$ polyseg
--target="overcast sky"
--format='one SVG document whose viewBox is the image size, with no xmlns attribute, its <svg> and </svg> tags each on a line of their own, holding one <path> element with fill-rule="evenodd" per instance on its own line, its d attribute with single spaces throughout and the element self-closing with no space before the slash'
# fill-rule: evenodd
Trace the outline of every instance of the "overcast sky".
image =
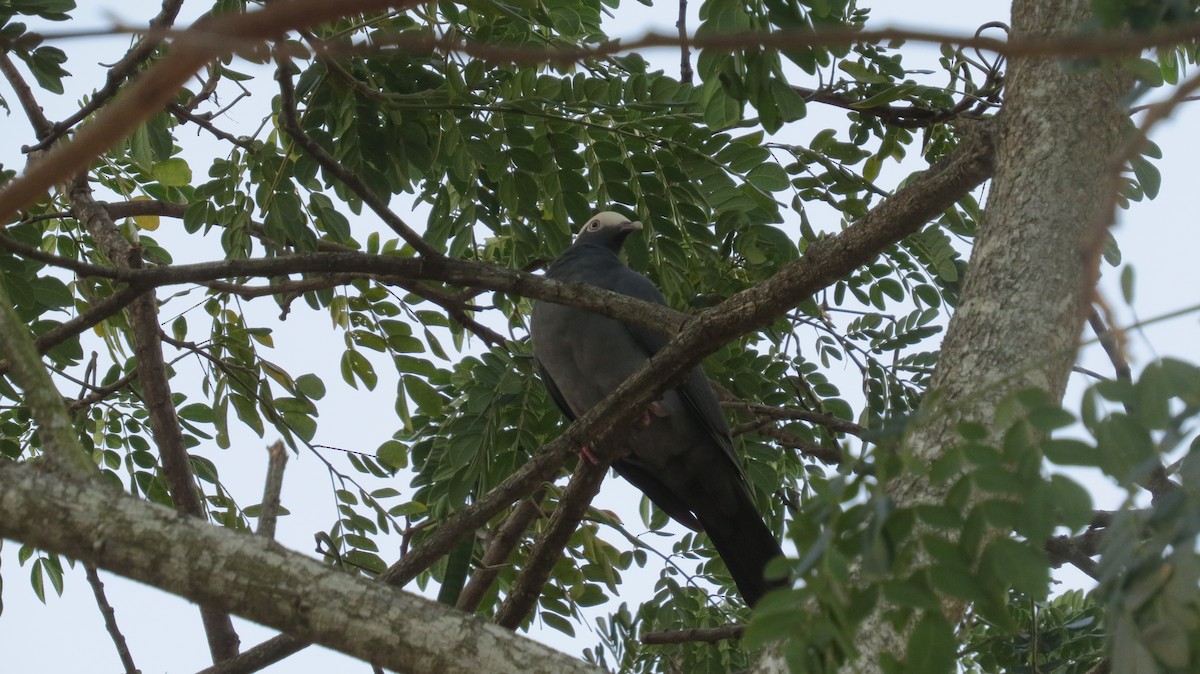
<svg viewBox="0 0 1200 674">
<path fill-rule="evenodd" d="M 1184 107 L 1153 136 L 1164 149 L 1162 190 L 1159 198 L 1123 213 L 1116 233 L 1126 260 L 1138 270 L 1138 313 L 1143 320 L 1200 302 L 1200 271 L 1194 262 L 1195 172 L 1189 163 L 1200 153 L 1194 129 L 1199 127 L 1195 108 Z M 40 605 L 28 585 L 28 569 L 17 566 L 17 545 L 6 540 L 1 553 L 4 611 L 0 618 L 0 644 L 4 671 L 120 671 L 120 665 L 80 569 L 68 575 L 66 593 Z M 316 442 L 372 452 L 397 426 L 392 407 L 393 389 L 381 370 L 381 383 L 373 394 L 342 385 L 335 358 L 326 363 L 311 355 L 340 352 L 343 336 L 330 329 L 327 317 L 294 312 L 288 323 L 276 324 L 268 300 L 261 300 L 261 322 L 294 334 L 297 320 L 313 322 L 304 350 L 272 353 L 270 358 L 300 372 L 316 369 L 329 387 Z M 137 665 L 146 673 L 194 671 L 208 665 L 208 653 L 196 608 L 187 601 L 102 573 Z M 326 470 L 316 458 L 303 453 L 289 463 L 282 500 L 293 513 L 279 521 L 279 539 L 291 548 L 312 554 L 312 531 L 328 527 L 336 515 Z M 916 27 L 968 34 L 986 21 L 1008 20 L 1008 3 L 997 0 L 972 1 L 873 2 L 874 26 Z M 101 79 L 99 63 L 112 63 L 125 51 L 126 38 L 88 40 L 84 59 L 81 42 L 60 45 L 72 57 L 66 95 L 55 97 L 39 90 L 38 95 L 51 119 L 61 119 L 76 110 L 76 102 Z M 258 502 L 265 468 L 265 441 L 243 432 L 227 452 L 204 446 L 197 452 L 217 461 L 225 483 L 243 505 Z M 1190 315 L 1146 329 L 1148 340 L 1134 334 L 1135 371 L 1158 354 L 1194 358 L 1197 316 Z M 82 1 L 71 28 L 104 27 L 117 22 L 141 26 L 160 6 L 148 0 Z M 613 34 L 636 36 L 647 30 L 671 31 L 677 3 L 664 3 L 660 11 L 629 2 L 608 25 Z M 267 670 L 273 672 L 369 671 L 369 666 L 317 647 Z M 7 168 L 24 165 L 15 149 L 32 135 L 18 107 L 16 113 L 0 120 L 0 128 L 9 142 L 0 146 L 0 158 Z M 637 523 L 637 493 L 610 478 L 596 505 L 619 512 L 627 523 Z M 233 110 L 230 119 L 251 129 L 257 127 L 272 96 L 270 77 L 254 85 L 267 87 Z M 810 116 L 785 130 L 803 143 L 842 115 L 813 105 Z M 583 629 L 575 641 L 552 632 L 538 631 L 538 638 L 574 654 L 597 639 Z M 913 45 L 905 48 L 905 65 L 935 67 L 937 48 Z M 189 151 L 225 154 L 226 149 L 193 137 L 193 129 L 180 128 Z M 272 633 L 237 620 L 244 647 L 252 646 Z M 635 604 L 652 577 L 631 579 L 622 589 L 625 600 Z M 1112 369 L 1094 347 L 1085 353 L 1084 365 L 1106 374 Z M 1121 308 L 1113 270 L 1107 269 L 1103 287 L 1110 304 Z M 651 55 L 670 73 L 677 68 L 677 52 L 661 51 Z M 1065 401 L 1072 408 L 1081 391 L 1077 377 Z M 185 26 L 202 3 L 185 3 Z M 1114 507 L 1122 495 L 1106 489 L 1108 503 L 1098 505 Z M 212 258 L 219 249 L 191 251 L 197 259 Z M 167 241 L 172 223 L 165 222 L 157 237 Z M 326 456 L 353 472 L 335 451 Z M 10 104 L 16 103 L 6 85 L 1 91 Z M 195 162 L 198 181 L 205 170 Z M 294 349 L 291 339 L 278 341 Z M 393 560 L 385 546 L 384 560 Z"/>
</svg>

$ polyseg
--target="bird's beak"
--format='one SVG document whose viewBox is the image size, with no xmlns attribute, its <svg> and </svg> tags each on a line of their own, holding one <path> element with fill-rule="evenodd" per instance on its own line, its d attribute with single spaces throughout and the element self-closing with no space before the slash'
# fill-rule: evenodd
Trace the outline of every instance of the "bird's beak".
<svg viewBox="0 0 1200 674">
<path fill-rule="evenodd" d="M 626 221 L 620 225 L 621 231 L 630 231 L 639 230 L 643 229 L 643 224 L 639 221 Z"/>
</svg>

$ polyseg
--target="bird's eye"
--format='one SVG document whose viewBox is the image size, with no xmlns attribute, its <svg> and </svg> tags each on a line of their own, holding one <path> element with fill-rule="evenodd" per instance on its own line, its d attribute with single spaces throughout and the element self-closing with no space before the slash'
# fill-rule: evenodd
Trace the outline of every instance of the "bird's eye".
<svg viewBox="0 0 1200 674">
<path fill-rule="evenodd" d="M 596 220 L 592 220 L 588 225 L 588 229 L 592 231 L 599 229 L 600 225 L 600 221 Z"/>
</svg>

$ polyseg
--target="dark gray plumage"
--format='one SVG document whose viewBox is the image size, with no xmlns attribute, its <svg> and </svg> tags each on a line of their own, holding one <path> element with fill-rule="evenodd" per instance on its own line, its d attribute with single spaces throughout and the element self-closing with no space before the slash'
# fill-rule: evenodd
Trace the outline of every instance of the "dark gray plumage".
<svg viewBox="0 0 1200 674">
<path fill-rule="evenodd" d="M 752 501 L 744 473 L 733 449 L 729 430 L 713 391 L 699 366 L 690 371 L 680 385 L 666 391 L 628 434 L 629 454 L 613 464 L 615 469 L 675 520 L 692 529 L 706 532 L 725 562 L 744 600 L 752 607 L 764 593 L 780 584 L 764 580 L 763 569 L 768 560 L 783 553 Z M 580 309 L 535 301 L 531 319 L 531 334 L 536 365 L 555 403 L 573 421 L 605 397 L 665 345 L 668 339 L 658 334 Z M 642 226 L 614 212 L 603 212 L 590 219 L 580 230 L 575 243 L 550 266 L 547 276 L 562 281 L 582 282 L 652 302 L 666 304 L 661 294 L 648 279 L 628 268 L 617 256 L 627 235 Z"/>
</svg>

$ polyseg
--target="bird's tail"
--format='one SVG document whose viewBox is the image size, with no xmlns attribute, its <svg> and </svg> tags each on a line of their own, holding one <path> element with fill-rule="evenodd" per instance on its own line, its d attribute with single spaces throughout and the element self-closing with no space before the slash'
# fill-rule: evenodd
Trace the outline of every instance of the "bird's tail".
<svg viewBox="0 0 1200 674">
<path fill-rule="evenodd" d="M 764 594 L 785 584 L 779 580 L 769 581 L 764 577 L 765 565 L 772 559 L 783 554 L 779 544 L 754 505 L 749 494 L 739 489 L 740 493 L 736 506 L 737 512 L 707 513 L 697 512 L 698 519 L 727 567 L 743 599 L 752 608 Z"/>
</svg>

